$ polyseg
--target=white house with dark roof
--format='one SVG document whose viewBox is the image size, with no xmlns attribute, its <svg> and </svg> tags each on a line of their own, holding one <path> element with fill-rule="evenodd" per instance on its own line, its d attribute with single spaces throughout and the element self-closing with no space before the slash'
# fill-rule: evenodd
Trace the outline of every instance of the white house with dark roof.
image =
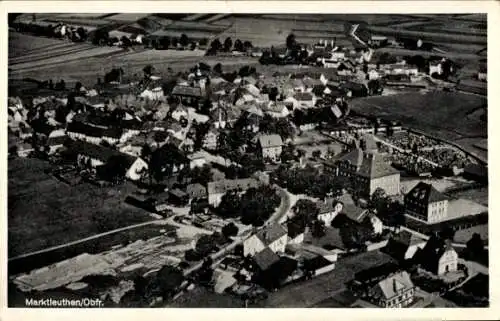
<svg viewBox="0 0 500 321">
<path fill-rule="evenodd" d="M 261 150 L 261 155 L 263 159 L 269 159 L 275 162 L 280 160 L 280 157 L 282 152 L 283 142 L 281 136 L 277 134 L 272 134 L 270 135 L 263 135 L 258 138 L 258 144 Z"/>
<path fill-rule="evenodd" d="M 69 144 L 70 149 L 77 154 L 77 162 L 80 164 L 90 165 L 90 167 L 95 168 L 105 164 L 113 157 L 121 157 L 125 163 L 127 169 L 125 177 L 131 180 L 139 180 L 142 176 L 142 174 L 148 167 L 147 163 L 139 157 L 134 157 L 116 150 L 99 145 L 94 144 L 83 141 L 74 141 Z"/>
<path fill-rule="evenodd" d="M 256 233 L 252 235 L 243 242 L 243 248 L 244 256 L 253 256 L 267 248 L 271 249 L 275 253 L 284 253 L 287 243 L 287 236 L 288 238 L 287 230 L 282 226 L 275 223 L 270 225 L 263 228 Z"/>
<path fill-rule="evenodd" d="M 407 215 L 414 219 L 430 224 L 438 223 L 447 219 L 448 213 L 448 198 L 443 194 L 438 191 L 430 184 L 419 182 L 416 186 L 407 193 L 404 198 L 404 203 Z"/>
<path fill-rule="evenodd" d="M 415 287 L 409 275 L 405 270 L 388 276 L 377 283 L 369 290 L 369 300 L 381 307 L 388 308 L 400 308 L 408 306 L 414 301 Z"/>
</svg>

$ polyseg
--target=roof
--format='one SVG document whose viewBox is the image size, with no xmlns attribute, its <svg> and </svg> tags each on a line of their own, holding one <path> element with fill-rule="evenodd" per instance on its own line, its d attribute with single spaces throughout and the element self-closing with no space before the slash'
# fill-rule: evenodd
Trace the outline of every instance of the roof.
<svg viewBox="0 0 500 321">
<path fill-rule="evenodd" d="M 399 171 L 394 168 L 390 165 L 385 162 L 379 154 L 375 153 L 371 154 L 367 154 L 366 157 L 363 157 L 363 161 L 358 171 L 358 175 L 370 178 L 372 179 L 382 177 L 399 174 Z"/>
<path fill-rule="evenodd" d="M 363 159 L 363 153 L 361 149 L 357 148 L 353 150 L 344 155 L 339 158 L 338 157 L 338 161 L 348 161 L 351 165 L 359 167 L 362 163 Z"/>
<path fill-rule="evenodd" d="M 137 160 L 137 157 L 132 156 L 113 149 L 83 141 L 74 141 L 70 140 L 68 144 L 69 149 L 81 155 L 89 157 L 93 159 L 97 159 L 103 162 L 107 162 L 111 157 L 123 157 L 126 161 L 129 167 Z"/>
<path fill-rule="evenodd" d="M 402 243 L 408 246 L 413 246 L 411 245 L 419 244 L 426 241 L 424 239 L 420 238 L 414 234 L 406 231 L 401 231 L 400 233 L 396 235 L 393 239 L 398 242 Z"/>
<path fill-rule="evenodd" d="M 359 223 L 360 222 L 364 219 L 367 210 L 351 204 L 345 204 L 343 208 L 343 213 L 350 219 Z"/>
<path fill-rule="evenodd" d="M 339 202 L 333 199 L 328 199 L 330 200 L 316 202 L 318 203 L 315 205 L 317 206 L 319 210 L 319 214 L 328 213 L 334 211 L 334 206 Z"/>
<path fill-rule="evenodd" d="M 448 200 L 446 196 L 437 190 L 431 185 L 423 182 L 419 182 L 418 184 L 405 195 L 405 200 L 416 200 L 419 202 L 423 201 L 427 204 L 437 202 Z"/>
<path fill-rule="evenodd" d="M 190 96 L 193 97 L 202 97 L 201 88 L 197 87 L 193 87 L 181 85 L 178 85 L 173 88 L 172 95 Z"/>
<path fill-rule="evenodd" d="M 267 245 L 271 244 L 278 239 L 287 234 L 287 232 L 284 227 L 279 224 L 275 223 L 265 227 L 257 232 L 256 235 L 265 245 Z"/>
<path fill-rule="evenodd" d="M 196 184 L 189 184 L 186 188 L 186 192 L 190 197 L 191 198 L 203 198 L 207 196 L 207 192 L 205 187 L 202 185 L 198 183 L 194 183 Z"/>
<path fill-rule="evenodd" d="M 304 265 L 307 269 L 311 270 L 315 270 L 334 264 L 334 263 L 328 260 L 323 256 L 321 255 L 319 255 L 311 259 L 307 260 L 304 261 Z"/>
<path fill-rule="evenodd" d="M 78 133 L 93 137 L 102 137 L 121 138 L 123 131 L 121 128 L 107 128 L 97 127 L 89 125 L 74 121 L 68 124 L 67 132 L 71 132 Z"/>
<path fill-rule="evenodd" d="M 64 144 L 68 139 L 68 138 L 65 134 L 64 136 L 60 136 L 52 137 L 48 138 L 47 143 L 47 145 L 51 146 L 55 146 Z"/>
<path fill-rule="evenodd" d="M 414 287 L 414 285 L 411 280 L 409 274 L 405 271 L 404 271 L 391 275 L 377 283 L 374 288 L 374 293 L 373 291 L 375 297 L 381 297 L 384 299 L 388 299 L 392 298 L 400 293 L 400 291 L 406 290 L 410 289 Z"/>
<path fill-rule="evenodd" d="M 275 253 L 268 247 L 266 247 L 261 251 L 255 254 L 253 258 L 254 261 L 257 266 L 263 271 L 267 270 L 269 268 L 280 260 L 279 256 Z"/>
<path fill-rule="evenodd" d="M 187 195 L 187 193 L 179 189 L 172 189 L 174 190 L 170 190 L 169 193 L 174 196 L 179 198 L 186 197 Z"/>
<path fill-rule="evenodd" d="M 260 146 L 263 148 L 275 147 L 282 146 L 283 142 L 281 136 L 277 134 L 273 134 L 269 135 L 263 135 L 258 138 Z"/>
<path fill-rule="evenodd" d="M 313 95 L 310 93 L 304 92 L 302 93 L 296 93 L 294 96 L 294 98 L 298 101 L 312 101 L 313 99 Z"/>
<path fill-rule="evenodd" d="M 246 190 L 250 188 L 256 188 L 261 184 L 256 179 L 250 178 L 244 178 L 246 179 L 225 180 L 221 180 L 207 183 L 207 188 L 208 194 L 223 193 L 233 190 L 239 189 Z"/>
</svg>

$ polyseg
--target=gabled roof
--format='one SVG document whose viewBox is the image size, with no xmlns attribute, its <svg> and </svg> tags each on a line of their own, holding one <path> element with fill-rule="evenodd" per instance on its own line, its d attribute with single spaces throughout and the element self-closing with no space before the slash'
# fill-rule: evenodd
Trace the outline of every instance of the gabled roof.
<svg viewBox="0 0 500 321">
<path fill-rule="evenodd" d="M 423 202 L 427 204 L 442 201 L 449 200 L 445 195 L 438 191 L 431 185 L 423 182 L 419 182 L 418 184 L 405 195 L 405 200 L 416 200 L 418 203 Z"/>
<path fill-rule="evenodd" d="M 277 263 L 280 259 L 278 255 L 272 251 L 268 246 L 261 251 L 255 254 L 253 258 L 254 261 L 261 271 L 264 271 L 270 268 L 273 264 Z"/>
<path fill-rule="evenodd" d="M 307 260 L 304 261 L 304 265 L 307 269 L 312 270 L 317 270 L 326 266 L 328 266 L 334 264 L 334 263 L 328 260 L 323 256 L 319 255 L 311 259 Z"/>
<path fill-rule="evenodd" d="M 186 188 L 186 192 L 190 197 L 191 198 L 204 198 L 207 196 L 207 192 L 205 187 L 202 185 L 198 183 L 194 183 L 196 184 L 189 184 Z"/>
<path fill-rule="evenodd" d="M 408 290 L 414 287 L 414 285 L 410 278 L 409 274 L 405 271 L 404 271 L 391 275 L 377 283 L 374 288 L 374 293 L 373 291 L 375 297 L 380 297 L 383 299 L 390 299 L 398 295 L 400 291 Z"/>
<path fill-rule="evenodd" d="M 383 160 L 379 154 L 374 153 L 372 154 L 366 154 L 367 157 L 363 157 L 363 160 L 358 172 L 358 176 L 359 175 L 372 179 L 397 174 L 400 172 L 394 168 Z"/>
<path fill-rule="evenodd" d="M 193 87 L 181 85 L 178 85 L 173 88 L 172 95 L 190 96 L 193 97 L 200 97 L 202 96 L 201 89 L 200 87 Z"/>
<path fill-rule="evenodd" d="M 343 213 L 350 219 L 356 222 L 360 223 L 365 218 L 367 211 L 367 210 L 351 204 L 345 204 L 343 208 Z"/>
<path fill-rule="evenodd" d="M 259 238 L 266 246 L 271 244 L 278 239 L 287 234 L 287 232 L 284 227 L 279 224 L 274 223 L 260 230 L 256 233 L 257 238 Z"/>
<path fill-rule="evenodd" d="M 99 145 L 94 144 L 83 141 L 75 141 L 69 140 L 68 145 L 69 149 L 75 153 L 89 157 L 93 159 L 97 159 L 105 163 L 112 157 L 121 157 L 126 161 L 128 168 L 139 158 L 121 152 L 116 150 Z"/>
<path fill-rule="evenodd" d="M 261 184 L 256 179 L 250 178 L 244 178 L 246 179 L 224 180 L 215 181 L 207 183 L 207 190 L 209 194 L 220 193 L 225 193 L 229 191 L 239 189 L 246 190 L 250 188 L 256 188 Z"/>
<path fill-rule="evenodd" d="M 362 166 L 363 158 L 363 152 L 361 149 L 357 148 L 353 150 L 342 156 L 337 160 L 342 161 L 347 161 L 352 165 L 358 167 Z"/>
<path fill-rule="evenodd" d="M 313 99 L 313 95 L 310 93 L 304 92 L 302 93 L 296 93 L 294 96 L 294 98 L 298 101 L 312 101 Z"/>
<path fill-rule="evenodd" d="M 272 134 L 270 135 L 263 135 L 259 137 L 259 143 L 262 148 L 278 147 L 283 145 L 282 137 L 277 134 Z"/>
</svg>

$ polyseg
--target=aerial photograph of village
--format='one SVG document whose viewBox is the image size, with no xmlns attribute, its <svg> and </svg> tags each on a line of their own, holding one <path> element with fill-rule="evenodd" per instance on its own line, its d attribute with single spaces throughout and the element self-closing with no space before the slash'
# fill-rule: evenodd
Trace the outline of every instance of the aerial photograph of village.
<svg viewBox="0 0 500 321">
<path fill-rule="evenodd" d="M 489 307 L 488 206 L 487 14 L 336 14 L 146 13 L 8 13 L 8 239 L 8 307 L 205 308 L 412 308 Z"/>
</svg>

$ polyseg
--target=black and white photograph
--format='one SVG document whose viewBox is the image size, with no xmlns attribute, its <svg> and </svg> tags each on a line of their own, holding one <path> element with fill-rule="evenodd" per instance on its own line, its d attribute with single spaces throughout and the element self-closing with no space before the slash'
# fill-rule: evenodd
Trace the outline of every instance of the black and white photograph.
<svg viewBox="0 0 500 321">
<path fill-rule="evenodd" d="M 8 308 L 490 308 L 488 201 L 488 132 L 487 13 L 418 14 L 414 13 L 335 13 L 335 3 L 326 13 L 169 13 L 169 7 L 153 13 L 71 12 L 8 12 L 8 68 L 7 127 L 8 144 L 6 214 Z"/>
</svg>

